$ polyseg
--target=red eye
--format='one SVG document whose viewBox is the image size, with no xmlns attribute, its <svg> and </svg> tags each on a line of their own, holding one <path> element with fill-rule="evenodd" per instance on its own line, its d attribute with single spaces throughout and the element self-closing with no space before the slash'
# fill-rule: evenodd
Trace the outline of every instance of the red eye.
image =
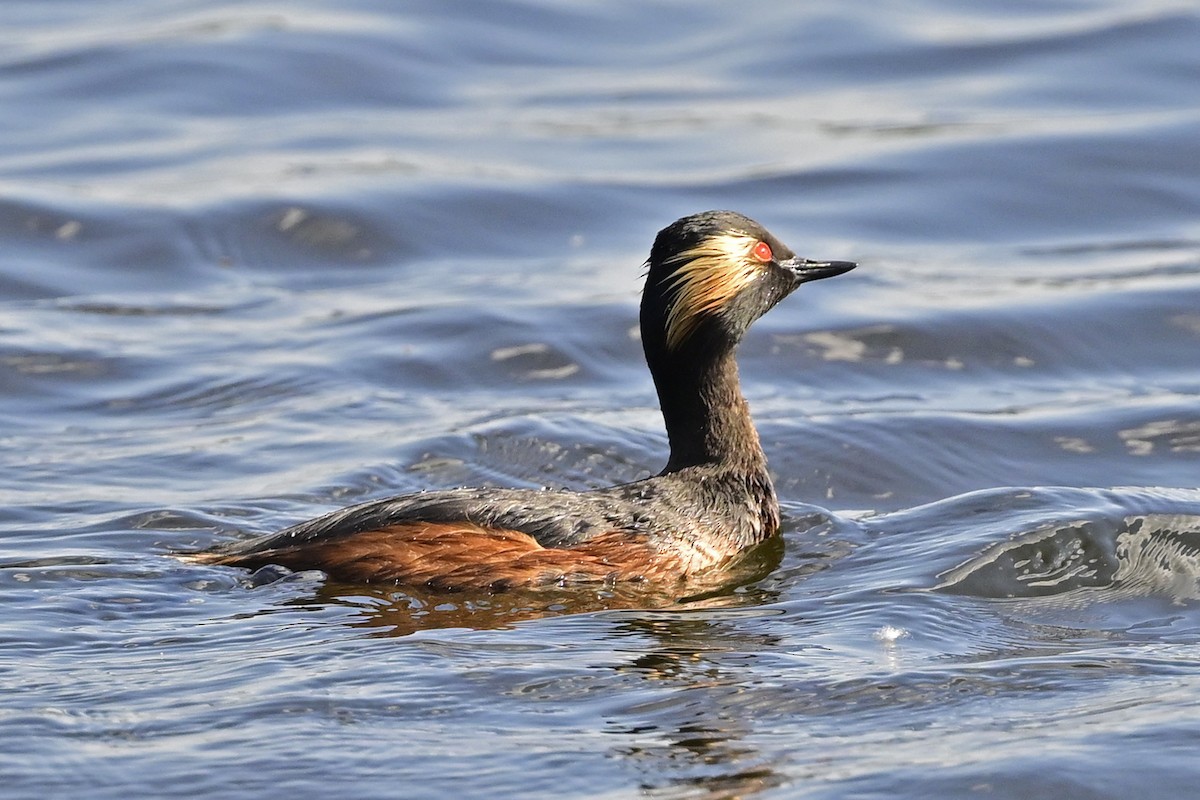
<svg viewBox="0 0 1200 800">
<path fill-rule="evenodd" d="M 752 249 L 754 257 L 763 262 L 770 262 L 773 258 L 773 254 L 770 245 L 763 241 L 759 241 Z"/>
</svg>

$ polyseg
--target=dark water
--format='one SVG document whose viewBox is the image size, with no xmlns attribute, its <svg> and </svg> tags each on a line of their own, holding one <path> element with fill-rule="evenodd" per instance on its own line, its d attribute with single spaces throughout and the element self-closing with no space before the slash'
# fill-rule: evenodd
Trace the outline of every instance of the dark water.
<svg viewBox="0 0 1200 800">
<path fill-rule="evenodd" d="M 778 3 L 243 3 L 23 1 L 0 5 L 0 773 L 4 797 L 816 797 L 1107 797 L 1196 795 L 1200 700 L 1200 11 L 1186 2 Z M 787 513 L 783 546 L 761 552 L 727 590 L 681 604 L 632 595 L 443 596 L 327 584 L 310 573 L 255 587 L 241 571 L 185 565 L 167 553 L 266 532 L 364 497 L 461 484 L 598 486 L 658 471 L 666 445 L 634 329 L 641 263 L 656 229 L 685 213 L 731 206 L 760 219 L 806 256 L 860 260 L 856 273 L 806 288 L 762 321 L 742 349 L 742 372 Z"/>
</svg>

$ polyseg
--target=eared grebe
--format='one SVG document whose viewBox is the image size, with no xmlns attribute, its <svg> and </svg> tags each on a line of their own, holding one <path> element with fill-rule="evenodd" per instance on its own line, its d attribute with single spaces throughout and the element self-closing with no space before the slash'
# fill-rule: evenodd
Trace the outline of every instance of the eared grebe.
<svg viewBox="0 0 1200 800">
<path fill-rule="evenodd" d="M 734 350 L 751 323 L 804 282 L 839 275 L 856 267 L 852 262 L 803 260 L 752 219 L 731 211 L 711 211 L 683 218 L 660 231 L 651 250 L 640 313 L 642 345 L 658 394 L 669 440 L 670 457 L 662 473 L 639 481 L 592 491 L 474 488 L 433 491 L 361 503 L 233 548 L 191 556 L 201 562 L 256 568 L 274 563 L 293 569 L 319 569 L 338 581 L 421 585 L 444 590 L 550 586 L 585 582 L 676 581 L 722 564 L 777 532 L 781 515 L 761 446 L 740 388 Z"/>
</svg>

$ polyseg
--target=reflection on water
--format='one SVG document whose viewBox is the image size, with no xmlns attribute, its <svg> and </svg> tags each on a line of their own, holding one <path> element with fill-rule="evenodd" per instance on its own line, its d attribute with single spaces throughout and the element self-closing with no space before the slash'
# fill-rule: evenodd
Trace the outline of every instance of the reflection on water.
<svg viewBox="0 0 1200 800">
<path fill-rule="evenodd" d="M 749 720 L 730 713 L 724 700 L 729 693 L 742 691 L 743 681 L 735 662 L 739 655 L 776 648 L 778 641 L 769 633 L 748 633 L 729 623 L 763 613 L 749 614 L 727 613 L 642 615 L 613 630 L 613 636 L 632 636 L 645 644 L 629 663 L 612 667 L 621 675 L 633 675 L 656 686 L 653 698 L 622 707 L 607 720 L 606 731 L 631 742 L 615 747 L 613 753 L 633 766 L 642 788 L 659 792 L 690 787 L 698 797 L 750 796 L 788 782 L 772 768 L 769 757 L 756 748 L 750 740 L 754 725 Z"/>
</svg>

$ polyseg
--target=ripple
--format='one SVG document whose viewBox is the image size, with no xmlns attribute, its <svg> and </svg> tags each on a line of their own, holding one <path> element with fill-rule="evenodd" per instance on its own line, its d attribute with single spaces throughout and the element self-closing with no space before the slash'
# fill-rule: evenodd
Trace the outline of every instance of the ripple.
<svg viewBox="0 0 1200 800">
<path fill-rule="evenodd" d="M 0 582 L 3 592 L 0 723 L 6 796 L 180 794 L 201 798 L 324 791 L 334 774 L 364 796 L 391 796 L 399 785 L 433 796 L 883 797 L 1192 795 L 1200 687 L 1198 437 L 1197 14 L 1187 3 L 979 4 L 694 4 L 406 3 L 402 9 L 328 4 L 63 3 L 6 3 L 0 138 Z M 442 596 L 404 588 L 333 585 L 314 573 L 258 573 L 188 564 L 165 554 L 271 530 L 353 500 L 457 483 L 597 487 L 659 470 L 667 445 L 635 333 L 639 266 L 662 223 L 704 207 L 742 208 L 806 255 L 860 261 L 846 281 L 809 285 L 761 321 L 740 349 L 741 371 L 786 512 L 785 531 L 734 574 L 683 599 L 613 592 Z"/>
<path fill-rule="evenodd" d="M 1158 594 L 1180 603 L 1200 597 L 1200 516 L 1174 515 L 1154 515 L 1143 517 L 1131 517 L 1112 523 L 1087 521 L 1029 533 L 999 545 L 947 573 L 934 589 L 976 596 L 1006 598 L 1069 594 L 1084 589 L 1109 589 L 1102 597 L 1111 598 Z"/>
</svg>

